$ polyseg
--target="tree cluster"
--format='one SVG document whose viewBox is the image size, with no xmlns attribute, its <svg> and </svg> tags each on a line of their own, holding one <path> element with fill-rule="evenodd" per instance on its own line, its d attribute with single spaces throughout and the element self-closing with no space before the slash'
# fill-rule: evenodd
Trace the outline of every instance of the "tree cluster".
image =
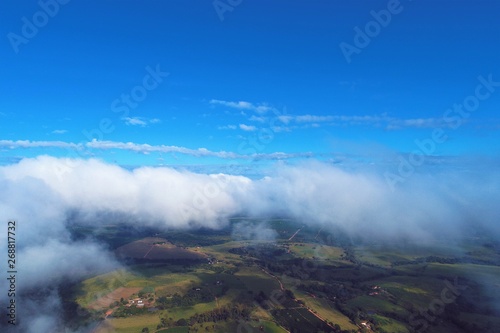
<svg viewBox="0 0 500 333">
<path fill-rule="evenodd" d="M 189 318 L 189 322 L 191 326 L 197 323 L 211 322 L 215 322 L 231 320 L 240 320 L 238 319 L 248 320 L 250 315 L 251 310 L 247 307 L 241 304 L 237 304 L 230 307 L 229 306 L 225 306 L 200 314 L 196 314 Z"/>
<path fill-rule="evenodd" d="M 184 296 L 179 295 L 181 294 L 176 293 L 170 298 L 169 298 L 163 296 L 158 298 L 156 302 L 158 308 L 163 309 L 171 308 L 173 307 L 192 306 L 199 303 L 206 303 L 210 302 L 214 300 L 214 295 L 206 288 L 197 288 L 201 290 L 193 289 L 189 290 Z"/>
</svg>

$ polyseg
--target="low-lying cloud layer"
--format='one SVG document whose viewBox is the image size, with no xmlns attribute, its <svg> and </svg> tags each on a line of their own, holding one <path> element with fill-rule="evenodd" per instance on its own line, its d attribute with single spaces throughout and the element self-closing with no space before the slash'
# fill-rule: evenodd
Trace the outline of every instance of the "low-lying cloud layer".
<svg viewBox="0 0 500 333">
<path fill-rule="evenodd" d="M 233 225 L 232 237 L 237 240 L 258 241 L 275 241 L 279 234 L 273 229 L 269 227 L 265 221 L 259 222 L 258 224 L 245 221 L 244 222 L 240 222 Z"/>
<path fill-rule="evenodd" d="M 393 192 L 382 175 L 373 172 L 350 172 L 321 162 L 310 162 L 295 166 L 277 165 L 273 172 L 258 180 L 236 175 L 218 174 L 202 174 L 168 168 L 141 167 L 132 171 L 96 160 L 82 160 L 64 159 L 43 156 L 33 159 L 25 159 L 16 164 L 0 167 L 0 219 L 5 223 L 9 220 L 17 220 L 17 249 L 19 277 L 19 289 L 38 288 L 46 291 L 47 296 L 35 301 L 19 300 L 19 315 L 21 326 L 26 332 L 45 332 L 40 327 L 53 327 L 58 321 L 57 312 L 30 312 L 30 309 L 50 303 L 62 310 L 55 288 L 58 283 L 120 267 L 104 247 L 91 241 L 73 242 L 66 227 L 67 218 L 76 212 L 81 220 L 96 227 L 108 222 L 102 216 L 121 216 L 126 223 L 137 226 L 152 226 L 164 229 L 219 228 L 227 226 L 230 216 L 245 215 L 253 217 L 285 216 L 298 219 L 306 225 L 318 225 L 327 230 L 342 229 L 353 237 L 388 240 L 401 239 L 416 242 L 445 238 L 458 238 L 471 226 L 483 228 L 495 235 L 499 234 L 500 229 L 496 224 L 500 211 L 497 201 L 500 190 L 499 177 L 494 173 L 455 172 L 436 175 L 414 175 Z M 2 248 L 6 248 L 6 234 L 1 232 Z M 240 225 L 237 234 L 249 226 Z M 272 239 L 273 234 L 266 234 L 266 239 Z M 260 234 L 249 237 L 259 240 Z M 6 289 L 4 280 L 1 289 Z"/>
</svg>

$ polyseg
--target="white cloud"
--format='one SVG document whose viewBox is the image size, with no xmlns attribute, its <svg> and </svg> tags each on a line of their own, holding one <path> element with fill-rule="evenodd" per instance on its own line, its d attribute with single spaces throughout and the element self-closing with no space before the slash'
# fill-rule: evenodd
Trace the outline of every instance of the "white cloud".
<svg viewBox="0 0 500 333">
<path fill-rule="evenodd" d="M 243 110 L 249 110 L 254 111 L 258 113 L 263 114 L 269 111 L 275 110 L 276 109 L 266 104 L 253 104 L 249 102 L 245 101 L 238 101 L 236 102 L 232 101 L 228 101 L 213 99 L 208 102 L 213 105 L 222 105 L 227 107 L 232 108 Z"/>
<path fill-rule="evenodd" d="M 137 117 L 125 117 L 123 119 L 126 125 L 136 126 L 140 126 L 145 127 L 151 124 L 156 124 L 161 122 L 161 120 L 157 118 L 147 119 L 149 118 Z"/>
<path fill-rule="evenodd" d="M 58 129 L 51 132 L 53 134 L 64 134 L 68 132 L 68 130 L 60 129 Z"/>
<path fill-rule="evenodd" d="M 119 219 L 142 225 L 182 228 L 193 226 L 219 227 L 226 224 L 228 217 L 238 214 L 260 216 L 286 215 L 311 224 L 329 227 L 339 227 L 353 235 L 371 237 L 391 237 L 402 236 L 416 240 L 444 232 L 448 235 L 458 234 L 465 223 L 479 223 L 495 230 L 496 217 L 500 214 L 496 199 L 500 193 L 500 177 L 494 173 L 449 171 L 433 175 L 414 175 L 392 193 L 383 175 L 364 171 L 348 171 L 319 162 L 309 162 L 294 166 L 279 165 L 265 178 L 254 180 L 242 176 L 223 174 L 204 174 L 165 168 L 140 167 L 131 171 L 93 159 L 87 160 L 61 159 L 43 156 L 35 159 L 26 159 L 16 164 L 0 168 L 0 180 L 3 189 L 0 199 L 0 219 L 17 218 L 27 225 L 20 248 L 37 245 L 53 247 L 58 244 L 46 245 L 54 236 L 63 246 L 69 239 L 62 220 L 68 212 L 82 212 L 90 223 L 98 223 L 100 213 L 111 213 L 125 218 Z"/>
<path fill-rule="evenodd" d="M 87 143 L 85 147 L 96 149 L 105 149 L 103 150 L 115 149 L 132 151 L 140 153 L 150 153 L 154 152 L 171 153 L 180 153 L 199 157 L 208 156 L 212 156 L 222 158 L 235 158 L 239 157 L 238 154 L 222 151 L 214 152 L 204 148 L 193 149 L 182 147 L 174 146 L 158 145 L 140 144 L 129 142 L 125 143 L 121 142 L 107 141 L 100 141 L 94 140 Z"/>
<path fill-rule="evenodd" d="M 295 128 L 306 128 L 311 126 L 316 127 L 325 126 L 370 126 L 384 128 L 390 130 L 409 128 L 427 128 L 448 127 L 449 125 L 443 119 L 435 118 L 425 118 L 403 119 L 388 116 L 387 114 L 377 115 L 366 115 L 362 116 L 354 115 L 318 115 L 307 114 L 303 115 L 283 115 L 276 118 L 285 125 L 294 123 L 297 124 Z"/>
<path fill-rule="evenodd" d="M 127 125 L 140 126 L 146 126 L 147 124 L 147 122 L 137 117 L 125 117 L 123 119 Z"/>
<path fill-rule="evenodd" d="M 233 224 L 232 237 L 239 240 L 264 241 L 274 241 L 278 237 L 278 233 L 274 229 L 270 228 L 266 222 L 261 222 L 257 224 L 246 221 Z"/>
<path fill-rule="evenodd" d="M 293 118 L 296 122 L 300 123 L 307 122 L 327 122 L 332 121 L 336 118 L 333 116 L 323 116 L 311 115 L 307 114 L 309 115 L 302 115 L 296 116 Z"/>
<path fill-rule="evenodd" d="M 267 118 L 265 117 L 252 115 L 249 119 L 251 121 L 253 121 L 263 123 L 267 121 Z"/>
<path fill-rule="evenodd" d="M 108 150 L 122 150 L 145 154 L 156 152 L 163 153 L 176 153 L 199 157 L 215 157 L 225 159 L 241 159 L 245 160 L 258 159 L 285 159 L 301 157 L 305 156 L 310 157 L 311 153 L 307 152 L 301 153 L 285 153 L 281 152 L 269 153 L 239 154 L 239 153 L 223 151 L 212 151 L 205 148 L 200 148 L 194 149 L 176 146 L 158 145 L 141 144 L 129 142 L 101 141 L 95 140 L 85 143 L 70 143 L 59 141 L 38 141 L 20 140 L 16 141 L 8 140 L 0 140 L 0 148 L 16 149 L 19 148 L 63 148 L 75 151 L 85 156 L 86 154 L 91 153 L 93 149 Z"/>
<path fill-rule="evenodd" d="M 324 126 L 372 126 L 392 130 L 408 128 L 418 128 L 449 127 L 442 119 L 436 118 L 414 118 L 408 119 L 392 117 L 384 113 L 377 115 L 340 115 L 336 114 L 324 115 L 304 114 L 300 115 L 282 114 L 276 116 L 276 119 L 285 125 L 296 124 L 294 127 L 286 127 L 286 131 L 299 128 L 317 127 Z M 242 110 L 250 110 L 262 114 L 271 111 L 277 111 L 276 109 L 266 104 L 255 104 L 245 101 L 228 101 L 213 99 L 208 102 L 213 105 L 222 105 L 231 108 Z M 268 119 L 262 116 L 251 115 L 248 119 L 249 121 L 265 123 Z M 240 126 L 243 130 L 247 130 L 248 125 Z"/>
<path fill-rule="evenodd" d="M 25 214 L 37 215 L 44 221 L 63 218 L 65 209 L 85 211 L 90 214 L 103 211 L 133 215 L 136 221 L 176 227 L 186 226 L 194 222 L 214 227 L 225 218 L 247 209 L 261 211 L 282 210 L 300 218 L 306 217 L 318 223 L 333 223 L 360 233 L 365 228 L 379 227 L 381 233 L 390 232 L 390 228 L 400 229 L 398 225 L 414 229 L 432 223 L 442 223 L 447 225 L 461 220 L 465 201 L 469 203 L 467 209 L 480 211 L 493 197 L 483 197 L 480 192 L 486 189 L 490 196 L 500 188 L 492 185 L 498 183 L 499 177 L 493 173 L 489 183 L 479 182 L 473 177 L 460 183 L 450 176 L 437 175 L 424 181 L 417 174 L 393 194 L 383 176 L 366 172 L 349 172 L 320 162 L 310 162 L 294 166 L 279 165 L 270 176 L 259 180 L 252 180 L 246 177 L 221 174 L 201 174 L 167 168 L 142 167 L 131 171 L 92 159 L 86 160 L 61 159 L 43 156 L 33 159 L 26 159 L 16 164 L 0 168 L 0 180 L 7 181 L 4 194 L 14 209 L 1 209 L 15 215 L 15 208 L 19 208 L 26 220 L 32 219 Z M 60 226 L 54 229 L 47 229 L 42 232 L 61 234 Z M 461 209 L 457 210 L 453 198 L 460 198 Z M 43 223 L 35 219 L 31 222 L 36 229 Z M 26 199 L 30 201 L 29 209 L 21 209 L 26 203 Z M 24 190 L 29 191 L 30 195 L 25 198 Z M 26 242 L 32 237 L 25 234 Z"/>
<path fill-rule="evenodd" d="M 273 126 L 272 128 L 273 132 L 277 133 L 284 132 L 290 132 L 296 127 L 282 126 Z"/>
<path fill-rule="evenodd" d="M 239 123 L 239 128 L 243 130 L 244 131 L 256 131 L 257 129 L 256 127 L 252 125 L 240 124 Z"/>
<path fill-rule="evenodd" d="M 401 240 L 421 243 L 431 239 L 440 240 L 467 234 L 463 233 L 464 227 L 484 227 L 493 237 L 498 237 L 500 229 L 497 225 L 500 209 L 496 201 L 500 194 L 500 178 L 495 168 L 488 173 L 480 170 L 448 171 L 413 176 L 393 193 L 388 187 L 383 176 L 372 171 L 348 171 L 319 162 L 311 162 L 293 166 L 278 164 L 264 178 L 252 179 L 238 175 L 197 173 L 166 168 L 142 167 L 130 170 L 96 160 L 68 159 L 43 156 L 0 167 L 0 220 L 6 221 L 14 219 L 20 222 L 17 252 L 22 259 L 19 264 L 19 290 L 38 289 L 39 300 L 32 301 L 24 297 L 18 299 L 19 311 L 27 324 L 53 328 L 57 321 L 57 314 L 62 308 L 56 289 L 57 282 L 79 278 L 119 266 L 106 249 L 90 240 L 82 242 L 72 240 L 66 223 L 69 215 L 96 228 L 115 219 L 135 226 L 153 226 L 166 229 L 199 227 L 218 228 L 228 225 L 228 218 L 236 215 L 253 217 L 286 216 L 299 220 L 307 226 L 321 226 L 326 231 L 342 230 L 354 237 L 395 241 Z M 245 234 L 247 238 L 271 240 L 277 235 L 264 224 L 259 225 L 261 233 L 243 223 L 235 228 L 235 234 Z M 6 233 L 0 233 L 0 243 L 6 244 Z"/>
<path fill-rule="evenodd" d="M 218 129 L 223 130 L 233 130 L 237 129 L 237 126 L 235 125 L 227 125 L 223 126 L 219 126 Z"/>
<path fill-rule="evenodd" d="M 414 119 L 391 119 L 387 125 L 387 129 L 393 130 L 397 129 L 408 128 L 429 128 L 448 127 L 451 125 L 446 123 L 443 119 L 433 118 L 416 118 Z"/>
<path fill-rule="evenodd" d="M 393 119 L 384 115 L 382 116 L 364 116 L 348 115 L 350 116 L 342 115 L 316 115 L 307 114 L 303 115 L 288 115 L 277 118 L 282 122 L 286 124 L 293 122 L 298 123 L 335 123 L 339 125 L 345 124 L 350 125 L 375 124 L 383 121 L 389 121 Z"/>
<path fill-rule="evenodd" d="M 77 149 L 82 146 L 79 144 L 69 143 L 61 141 L 41 141 L 19 140 L 15 141 L 9 140 L 0 140 L 0 147 L 12 149 L 21 148 L 64 148 Z"/>
<path fill-rule="evenodd" d="M 278 120 L 285 124 L 289 124 L 291 121 L 295 119 L 295 117 L 290 115 L 281 115 L 277 117 Z"/>
</svg>

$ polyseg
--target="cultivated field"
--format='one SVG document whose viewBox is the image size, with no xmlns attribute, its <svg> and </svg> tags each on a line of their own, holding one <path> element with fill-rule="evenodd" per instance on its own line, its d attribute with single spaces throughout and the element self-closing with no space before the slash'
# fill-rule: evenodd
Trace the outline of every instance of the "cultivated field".
<svg viewBox="0 0 500 333">
<path fill-rule="evenodd" d="M 136 259 L 124 269 L 87 279 L 80 284 L 76 298 L 78 304 L 98 317 L 104 318 L 106 309 L 111 313 L 101 324 L 95 333 L 116 332 L 140 332 L 146 327 L 152 332 L 186 332 L 205 331 L 225 333 L 241 330 L 242 321 L 257 331 L 283 333 L 287 328 L 295 333 L 323 332 L 413 332 L 417 329 L 415 315 L 422 321 L 417 311 L 429 310 L 430 306 L 445 295 L 452 297 L 434 322 L 426 322 L 428 332 L 457 333 L 481 332 L 494 333 L 499 324 L 493 305 L 500 303 L 500 246 L 482 246 L 487 241 L 469 241 L 461 247 L 440 244 L 421 246 L 390 246 L 386 244 L 353 244 L 339 235 L 331 236 L 326 231 L 316 229 L 285 219 L 266 220 L 267 226 L 275 229 L 279 238 L 274 241 L 259 242 L 233 239 L 229 230 L 214 231 L 158 233 L 155 237 L 142 237 L 126 243 L 114 237 L 122 232 L 106 228 L 103 234 L 110 238 L 109 244 L 122 244 L 116 248 L 117 257 Z M 144 300 L 151 307 L 124 306 L 132 298 Z M 260 223 L 260 220 L 236 219 L 230 223 Z M 457 284 L 461 289 L 452 294 L 445 289 Z M 230 309 L 240 309 L 233 314 Z"/>
<path fill-rule="evenodd" d="M 147 237 L 121 246 L 115 250 L 117 256 L 121 258 L 143 259 L 156 260 L 198 260 L 205 259 L 207 256 L 201 253 L 181 248 L 174 245 L 163 238 L 151 237 Z"/>
</svg>

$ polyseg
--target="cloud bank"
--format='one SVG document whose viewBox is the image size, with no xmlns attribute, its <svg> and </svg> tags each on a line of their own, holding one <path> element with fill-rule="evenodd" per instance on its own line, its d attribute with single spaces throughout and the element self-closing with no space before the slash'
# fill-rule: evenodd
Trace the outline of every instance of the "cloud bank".
<svg viewBox="0 0 500 333">
<path fill-rule="evenodd" d="M 27 332 L 43 332 L 43 329 L 29 330 L 35 322 L 40 327 L 50 327 L 60 322 L 56 309 L 61 310 L 60 300 L 54 287 L 60 282 L 79 278 L 120 267 L 106 249 L 90 240 L 73 242 L 66 226 L 67 218 L 77 212 L 81 221 L 97 228 L 114 216 L 133 226 L 151 226 L 163 229 L 220 228 L 227 226 L 229 218 L 236 215 L 254 217 L 284 216 L 297 219 L 306 225 L 320 226 L 331 231 L 341 229 L 353 237 L 394 241 L 400 239 L 417 243 L 443 238 L 457 239 L 465 235 L 469 228 L 482 228 L 494 236 L 500 235 L 500 229 L 496 224 L 500 211 L 497 201 L 500 193 L 500 177 L 494 172 L 475 172 L 471 170 L 414 175 L 394 191 L 387 185 L 383 176 L 372 170 L 348 171 L 325 163 L 309 162 L 290 167 L 279 162 L 265 177 L 255 180 L 240 175 L 196 173 L 168 168 L 143 167 L 131 170 L 97 160 L 70 159 L 43 156 L 0 167 L 0 217 L 1 221 L 17 220 L 17 249 L 19 261 L 19 289 L 38 288 L 44 291 L 44 297 L 21 300 L 19 317 L 23 319 L 21 326 Z M 271 239 L 275 236 L 262 224 L 263 233 L 249 234 L 251 239 Z M 30 312 L 30 310 L 50 303 L 57 307 L 54 312 Z M 236 233 L 248 233 L 248 225 L 241 224 Z M 1 246 L 5 249 L 7 240 L 5 233 L 1 233 Z M 6 282 L 2 281 L 2 290 L 6 290 Z"/>
</svg>

